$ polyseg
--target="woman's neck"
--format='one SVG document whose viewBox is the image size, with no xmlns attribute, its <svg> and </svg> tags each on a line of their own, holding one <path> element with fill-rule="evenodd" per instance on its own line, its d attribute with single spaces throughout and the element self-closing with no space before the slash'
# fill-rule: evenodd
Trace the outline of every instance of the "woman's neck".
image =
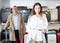
<svg viewBox="0 0 60 43">
<path fill-rule="evenodd" d="M 38 14 L 38 13 L 35 15 L 40 16 L 42 17 L 42 14 Z"/>
<path fill-rule="evenodd" d="M 42 15 L 41 14 L 37 14 L 35 15 L 41 19 L 42 17 Z"/>
</svg>

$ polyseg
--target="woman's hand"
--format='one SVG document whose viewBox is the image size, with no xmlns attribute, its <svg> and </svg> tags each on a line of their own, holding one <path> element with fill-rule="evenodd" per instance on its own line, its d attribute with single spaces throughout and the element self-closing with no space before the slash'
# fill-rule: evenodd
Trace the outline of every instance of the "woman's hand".
<svg viewBox="0 0 60 43">
<path fill-rule="evenodd" d="M 43 29 L 43 34 L 45 34 L 46 33 L 46 29 Z"/>
</svg>

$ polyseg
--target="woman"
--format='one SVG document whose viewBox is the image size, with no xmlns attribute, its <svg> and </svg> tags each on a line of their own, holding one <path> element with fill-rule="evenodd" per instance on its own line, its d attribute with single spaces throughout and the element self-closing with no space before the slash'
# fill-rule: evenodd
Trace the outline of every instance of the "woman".
<svg viewBox="0 0 60 43">
<path fill-rule="evenodd" d="M 40 3 L 35 3 L 33 7 L 32 11 L 29 17 L 28 22 L 26 28 L 27 28 L 28 36 L 27 41 L 29 38 L 30 42 L 31 43 L 43 43 L 44 34 L 48 31 L 47 30 L 48 22 L 45 14 L 42 13 L 42 7 Z"/>
</svg>

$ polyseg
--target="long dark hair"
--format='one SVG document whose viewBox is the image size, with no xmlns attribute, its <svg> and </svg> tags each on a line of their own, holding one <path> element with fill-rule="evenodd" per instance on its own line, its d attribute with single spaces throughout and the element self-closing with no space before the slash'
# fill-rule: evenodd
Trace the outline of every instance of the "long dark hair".
<svg viewBox="0 0 60 43">
<path fill-rule="evenodd" d="M 39 5 L 40 6 L 40 10 L 39 14 L 42 15 L 42 8 L 41 4 L 37 2 L 38 3 L 35 3 L 31 12 L 30 16 L 35 15 L 36 14 L 34 9 L 36 5 Z"/>
</svg>

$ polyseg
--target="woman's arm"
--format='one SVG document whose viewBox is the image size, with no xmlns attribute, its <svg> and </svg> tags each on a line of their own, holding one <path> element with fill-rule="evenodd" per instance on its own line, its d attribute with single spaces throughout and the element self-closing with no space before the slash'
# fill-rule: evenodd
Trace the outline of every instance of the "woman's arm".
<svg viewBox="0 0 60 43">
<path fill-rule="evenodd" d="M 44 15 L 44 27 L 43 28 L 44 32 L 47 32 L 48 31 L 47 26 L 48 28 L 48 23 L 46 15 Z"/>
</svg>

